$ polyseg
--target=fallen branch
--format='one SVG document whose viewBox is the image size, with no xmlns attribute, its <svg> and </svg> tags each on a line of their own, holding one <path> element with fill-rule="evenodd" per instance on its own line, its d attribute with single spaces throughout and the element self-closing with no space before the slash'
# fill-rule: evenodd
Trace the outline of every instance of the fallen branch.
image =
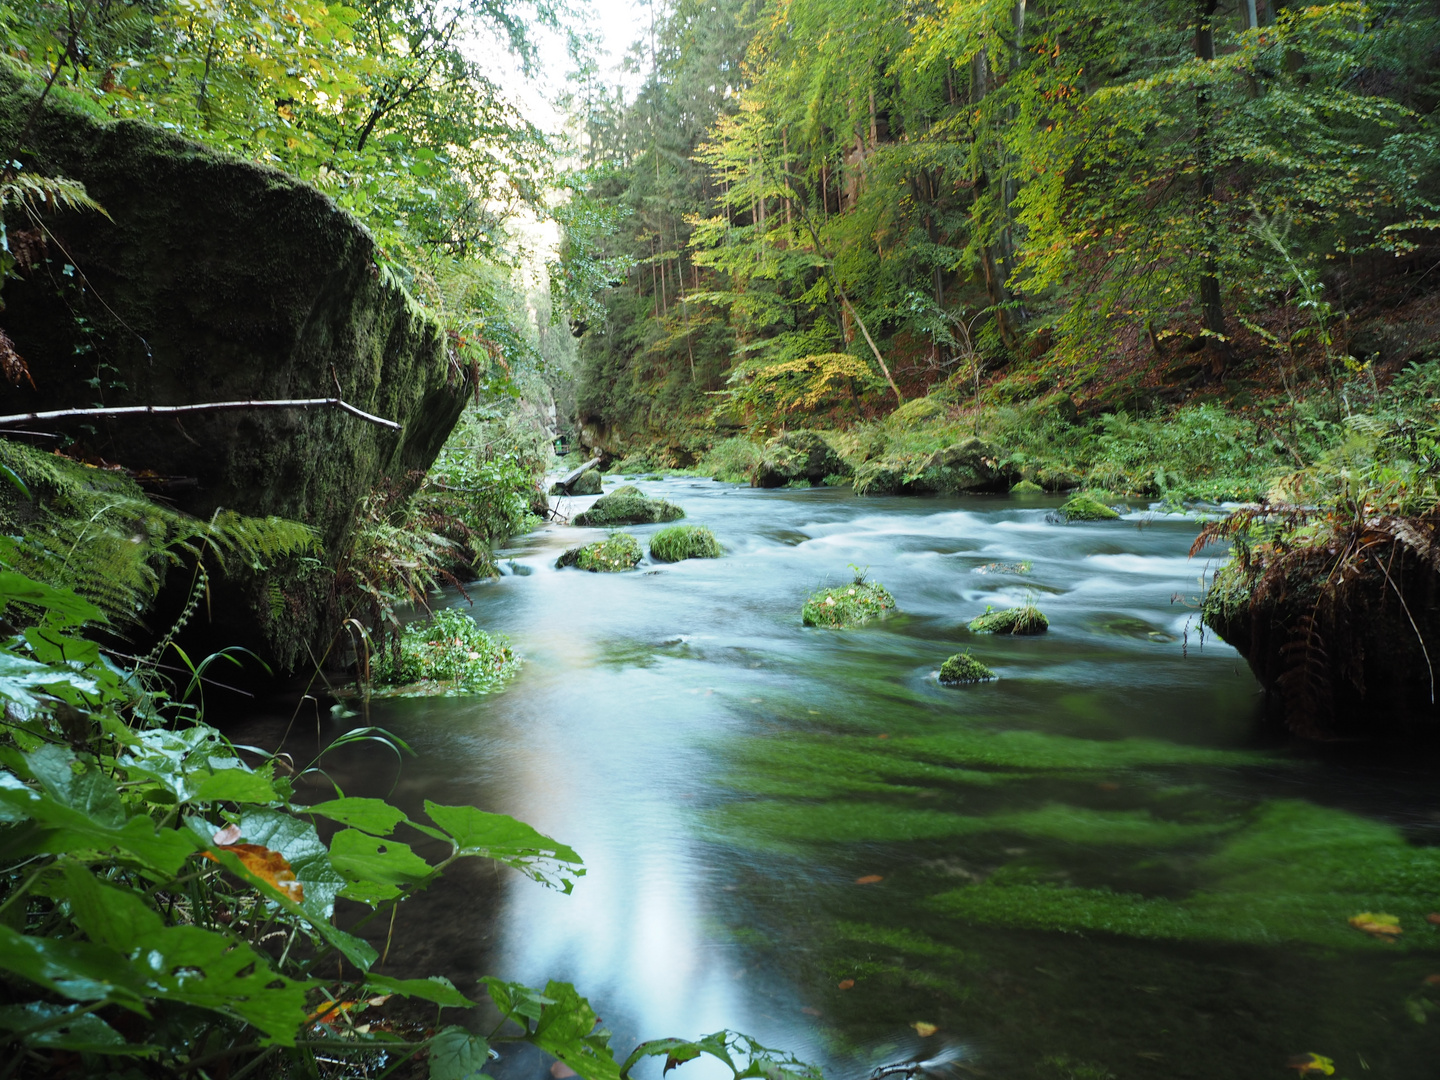
<svg viewBox="0 0 1440 1080">
<path fill-rule="evenodd" d="M 241 409 L 276 408 L 336 407 L 370 423 L 397 431 L 403 430 L 401 425 L 366 412 L 338 398 L 321 398 L 229 401 L 169 406 L 135 406 L 57 410 L 0 416 L 0 427 L 24 422 L 43 421 L 74 417 L 115 417 L 133 415 L 174 415 L 187 413 Z"/>
<path fill-rule="evenodd" d="M 559 479 L 556 483 L 567 493 L 582 474 L 600 464 L 601 457 L 597 455 Z"/>
</svg>

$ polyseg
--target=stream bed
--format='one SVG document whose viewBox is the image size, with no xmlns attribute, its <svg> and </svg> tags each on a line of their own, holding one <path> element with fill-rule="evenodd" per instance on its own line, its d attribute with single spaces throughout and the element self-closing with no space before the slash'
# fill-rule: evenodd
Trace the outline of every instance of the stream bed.
<svg viewBox="0 0 1440 1080">
<path fill-rule="evenodd" d="M 949 1075 L 1066 1080 L 1294 1077 L 1305 1053 L 1333 1058 L 1336 1077 L 1431 1078 L 1440 1073 L 1440 925 L 1440 791 L 1434 754 L 1289 744 L 1262 729 L 1258 687 L 1240 656 L 1198 626 L 1203 559 L 1185 557 L 1198 526 L 1182 517 L 1136 512 L 1117 522 L 1063 525 L 1046 520 L 1056 498 L 856 498 L 845 489 L 759 491 L 690 477 L 639 483 L 714 530 L 728 556 L 609 575 L 553 569 L 562 549 L 604 532 L 549 525 L 503 552 L 504 578 L 468 588 L 479 624 L 509 636 L 526 663 L 507 690 L 487 697 L 375 701 L 367 716 L 302 718 L 288 748 L 373 722 L 406 740 L 418 755 L 399 764 L 372 745 L 334 751 L 324 764 L 349 795 L 387 795 L 409 812 L 427 798 L 512 814 L 579 850 L 588 870 L 568 897 L 495 867 L 464 864 L 400 911 L 385 971 L 403 975 L 445 973 L 468 992 L 482 973 L 531 982 L 568 979 L 597 1007 L 621 1056 L 642 1039 L 736 1029 L 822 1066 L 829 1077 L 858 1079 L 885 1062 L 940 1056 Z M 856 569 L 890 588 L 900 613 L 855 631 L 804 629 L 799 610 L 810 591 L 851 580 Z M 1050 632 L 1025 639 L 970 634 L 967 619 L 1030 599 L 1050 617 Z M 997 681 L 955 689 L 935 681 L 942 660 L 966 648 L 1000 675 Z M 520 1053 L 495 1064 L 497 1079 L 550 1077 L 549 1062 Z M 1362 932 L 1347 921 L 1365 911 L 1399 917 L 1398 941 Z M 255 718 L 232 736 L 273 745 L 286 718 Z"/>
</svg>

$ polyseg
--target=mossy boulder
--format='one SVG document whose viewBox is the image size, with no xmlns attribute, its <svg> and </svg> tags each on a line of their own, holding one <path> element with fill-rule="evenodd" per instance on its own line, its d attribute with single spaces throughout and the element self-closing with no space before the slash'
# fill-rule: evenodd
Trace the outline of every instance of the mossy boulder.
<svg viewBox="0 0 1440 1080">
<path fill-rule="evenodd" d="M 900 464 L 886 459 L 863 462 L 856 468 L 854 476 L 854 492 L 859 495 L 892 495 L 901 493 L 904 486 L 904 469 Z"/>
<path fill-rule="evenodd" d="M 1076 474 L 1063 469 L 1052 467 L 1037 469 L 1034 480 L 1047 492 L 1063 492 L 1072 490 L 1081 486 L 1083 482 L 1080 476 Z"/>
<path fill-rule="evenodd" d="M 616 533 L 603 540 L 565 550 L 556 563 L 557 568 L 575 567 L 590 572 L 623 572 L 634 568 L 642 559 L 642 552 L 638 541 L 628 534 Z"/>
<path fill-rule="evenodd" d="M 694 558 L 720 558 L 723 554 L 723 550 L 710 529 L 705 526 L 673 526 L 660 530 L 651 537 L 649 547 L 651 557 L 657 561 L 676 562 Z"/>
<path fill-rule="evenodd" d="M 1044 490 L 1040 485 L 1028 480 L 1020 480 L 1010 490 L 1011 495 L 1027 495 L 1044 494 Z"/>
<path fill-rule="evenodd" d="M 802 622 L 806 626 L 840 629 L 859 626 L 896 608 L 894 597 L 877 581 L 856 581 L 849 585 L 823 589 L 809 597 L 802 608 Z"/>
<path fill-rule="evenodd" d="M 1070 499 L 1060 507 L 1058 513 L 1070 522 L 1089 522 L 1115 520 L 1119 518 L 1120 514 L 1091 495 L 1081 494 Z"/>
<path fill-rule="evenodd" d="M 975 492 L 1001 492 L 1008 491 L 1014 478 L 1013 472 L 1000 464 L 1001 453 L 998 449 L 980 438 L 972 436 L 933 453 L 926 462 L 920 476 L 909 485 L 913 490 L 946 493 Z"/>
<path fill-rule="evenodd" d="M 0 411 L 8 413 L 90 406 L 100 397 L 111 405 L 169 405 L 234 400 L 342 397 L 353 406 L 404 425 L 398 434 L 333 408 L 236 409 L 165 420 L 141 416 L 62 426 L 95 454 L 134 471 L 169 478 L 167 496 L 179 509 L 204 519 L 221 507 L 252 516 L 279 516 L 310 524 L 320 537 L 320 562 L 215 578 L 206 618 L 191 621 L 184 646 L 193 655 L 231 644 L 249 647 L 282 672 L 325 650 L 338 626 L 331 571 L 345 548 L 360 498 L 380 484 L 404 491 L 429 467 L 463 409 L 471 388 L 447 356 L 443 331 L 381 262 L 372 234 L 316 187 L 137 121 L 110 122 L 66 102 L 58 88 L 30 123 L 38 93 L 8 69 L 0 69 L 0 142 L 13 148 L 24 134 L 26 172 L 78 179 L 108 212 L 47 214 L 48 239 L 40 260 L 6 283 L 4 326 L 33 373 L 35 385 L 0 385 Z M 191 579 L 187 571 L 161 597 L 147 624 L 162 632 L 183 604 Z"/>
<path fill-rule="evenodd" d="M 970 621 L 967 627 L 971 632 L 1016 635 L 1034 635 L 1046 632 L 1050 626 L 1047 617 L 1034 605 L 1027 604 L 1017 607 L 996 611 L 987 608 L 986 612 Z"/>
<path fill-rule="evenodd" d="M 582 526 L 611 526 L 645 524 L 673 521 L 684 517 L 683 509 L 667 501 L 648 498 L 638 489 L 630 485 L 624 485 L 601 497 L 587 510 L 575 517 L 574 524 Z"/>
<path fill-rule="evenodd" d="M 987 666 L 975 659 L 967 651 L 949 657 L 942 665 L 939 672 L 939 682 L 946 685 L 959 685 L 976 683 L 996 678 L 995 672 Z"/>
<path fill-rule="evenodd" d="M 550 492 L 551 496 L 562 496 L 566 495 L 585 496 L 602 494 L 603 484 L 601 473 L 594 469 L 588 469 L 577 478 L 567 490 L 558 482 L 551 486 Z"/>
<path fill-rule="evenodd" d="M 771 440 L 765 447 L 762 459 L 752 470 L 751 483 L 752 487 L 772 488 L 804 484 L 819 485 L 829 476 L 849 476 L 851 468 L 819 433 L 804 430 L 788 433 Z"/>
</svg>

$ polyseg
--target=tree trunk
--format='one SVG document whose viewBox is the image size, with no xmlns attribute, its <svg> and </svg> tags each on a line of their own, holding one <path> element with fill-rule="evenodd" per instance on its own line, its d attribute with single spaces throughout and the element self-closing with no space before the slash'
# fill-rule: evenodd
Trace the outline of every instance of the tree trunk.
<svg viewBox="0 0 1440 1080">
<path fill-rule="evenodd" d="M 1199 299 L 1204 327 L 1209 333 L 1223 337 L 1225 324 L 1218 270 L 1218 239 L 1214 193 L 1215 189 L 1210 128 L 1211 106 L 1208 90 L 1201 90 L 1197 95 L 1197 162 L 1199 177 L 1199 216 L 1203 248 L 1203 267 L 1199 282 Z M 1214 34 L 1214 19 L 1219 0 L 1197 0 L 1196 57 L 1209 62 L 1215 59 Z M 1211 341 L 1212 346 L 1220 346 L 1222 341 Z"/>
</svg>

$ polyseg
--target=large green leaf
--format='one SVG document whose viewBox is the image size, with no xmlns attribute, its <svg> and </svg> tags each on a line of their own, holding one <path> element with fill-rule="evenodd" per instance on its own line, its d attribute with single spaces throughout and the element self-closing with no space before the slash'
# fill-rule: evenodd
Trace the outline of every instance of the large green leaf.
<svg viewBox="0 0 1440 1080">
<path fill-rule="evenodd" d="M 63 686 L 80 691 L 93 693 L 96 689 L 95 683 L 77 672 L 45 664 L 5 649 L 0 649 L 0 697 L 22 706 L 34 706 L 36 690 L 53 691 Z"/>
<path fill-rule="evenodd" d="M 132 1045 L 100 1018 L 84 1010 L 83 1006 L 69 1006 L 36 1001 L 21 1005 L 0 1006 L 0 1028 L 29 1046 L 49 1050 L 65 1050 L 77 1053 L 119 1054 L 149 1056 L 154 1049 L 145 1045 Z"/>
<path fill-rule="evenodd" d="M 424 807 L 427 814 L 454 842 L 462 855 L 487 857 L 511 866 L 537 881 L 560 887 L 567 894 L 573 887 L 573 879 L 584 875 L 582 860 L 573 849 L 541 834 L 530 826 L 505 815 L 484 812 L 472 806 L 442 806 L 426 799 Z M 562 864 L 553 868 L 545 864 Z M 550 876 L 558 871 L 558 878 Z"/>
<path fill-rule="evenodd" d="M 586 1080 L 620 1080 L 620 1069 L 609 1046 L 610 1033 L 598 1027 L 599 1019 L 587 1001 L 568 983 L 549 981 L 544 994 L 552 1001 L 544 1007 L 529 1040 L 573 1069 Z"/>
<path fill-rule="evenodd" d="M 380 836 L 387 836 L 400 824 L 408 820 L 405 814 L 397 808 L 381 799 L 361 797 L 346 797 L 299 809 L 303 813 L 317 814 L 351 827 Z"/>
<path fill-rule="evenodd" d="M 429 1062 L 429 1080 L 472 1080 L 483 1075 L 483 1070 L 489 1059 L 489 1045 L 483 1037 L 473 1035 L 456 1025 L 443 1029 L 432 1038 L 428 1044 Z"/>
<path fill-rule="evenodd" d="M 395 840 L 378 838 L 356 829 L 344 829 L 331 839 L 330 858 L 336 870 L 352 881 L 343 894 L 349 898 L 366 900 L 371 903 L 399 896 L 401 887 L 424 881 L 434 873 L 434 869 L 407 845 Z"/>
<path fill-rule="evenodd" d="M 193 782 L 191 800 L 199 802 L 271 803 L 277 800 L 274 781 L 262 773 L 244 767 L 219 769 L 201 773 L 191 778 Z"/>
<path fill-rule="evenodd" d="M 65 869 L 65 890 L 76 924 L 93 942 L 126 957 L 153 996 L 236 1016 L 260 1029 L 267 1041 L 291 1046 L 306 1015 L 306 989 L 313 984 L 288 980 L 274 973 L 267 960 L 241 940 L 195 926 L 166 926 L 159 913 L 147 905 L 139 893 L 102 884 L 88 870 L 72 864 Z"/>
<path fill-rule="evenodd" d="M 63 626 L 78 626 L 88 623 L 103 623 L 105 619 L 99 608 L 78 596 L 70 590 L 56 588 L 43 584 L 14 571 L 0 571 L 0 612 L 14 602 L 44 609 L 49 613 L 53 624 Z"/>
<path fill-rule="evenodd" d="M 59 995 L 82 1002 L 111 1001 L 146 1015 L 145 998 L 149 996 L 145 983 L 115 951 L 94 944 L 24 935 L 0 923 L 0 969 L 8 971 Z"/>
<path fill-rule="evenodd" d="M 470 1007 L 475 1003 L 458 991 L 450 980 L 442 976 L 433 976 L 421 979 L 399 979 L 371 973 L 366 976 L 367 985 L 377 990 L 425 1000 L 444 1007 Z"/>
</svg>

